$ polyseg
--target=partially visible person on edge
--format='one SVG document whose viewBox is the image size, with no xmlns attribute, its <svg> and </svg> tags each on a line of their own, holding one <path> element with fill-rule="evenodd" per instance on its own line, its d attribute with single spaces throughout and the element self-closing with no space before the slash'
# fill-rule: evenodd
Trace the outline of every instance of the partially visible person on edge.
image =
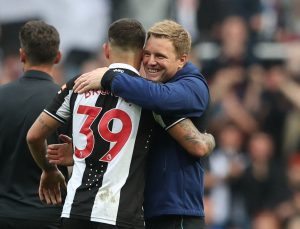
<svg viewBox="0 0 300 229">
<path fill-rule="evenodd" d="M 282 227 L 281 223 L 279 219 L 276 214 L 272 211 L 268 210 L 261 210 L 255 215 L 251 223 L 251 229 L 281 229 Z"/>
<path fill-rule="evenodd" d="M 74 90 L 80 93 L 93 89 L 99 89 L 100 81 L 102 89 L 111 91 L 116 95 L 122 97 L 126 100 L 145 108 L 161 114 L 161 117 L 189 117 L 202 132 L 205 124 L 205 115 L 209 102 L 209 91 L 205 80 L 196 67 L 188 61 L 188 56 L 191 46 L 191 38 L 187 31 L 179 24 L 170 20 L 165 20 L 155 24 L 149 29 L 143 55 L 143 64 L 147 79 L 139 77 L 132 77 L 125 73 L 109 71 L 105 68 L 101 68 L 89 73 L 84 74 L 75 81 Z M 204 216 L 203 197 L 204 189 L 203 185 L 204 167 L 203 159 L 192 156 L 174 141 L 161 126 L 156 125 L 154 137 L 150 147 L 147 170 L 144 205 L 146 229 L 164 229 L 175 228 L 198 229 L 204 228 Z M 149 80 L 164 82 L 166 84 L 160 84 Z M 163 127 L 167 126 L 162 122 Z"/>
<path fill-rule="evenodd" d="M 40 191 L 41 197 L 46 199 L 47 203 L 57 204 L 59 192 L 57 185 L 64 182 L 63 176 L 58 176 L 56 166 L 48 163 L 46 157 L 46 151 L 45 138 L 61 124 L 72 117 L 73 125 L 74 167 L 72 176 L 68 184 L 67 196 L 62 213 L 62 228 L 144 228 L 144 223 L 142 207 L 144 188 L 144 167 L 146 157 L 152 137 L 153 119 L 152 113 L 106 90 L 91 91 L 84 94 L 79 94 L 72 92 L 76 76 L 65 85 L 54 100 L 44 111 L 29 130 L 27 139 L 31 152 L 37 163 L 43 170 Z M 146 35 L 142 25 L 134 19 L 121 19 L 111 24 L 108 33 L 108 42 L 103 46 L 104 52 L 110 63 L 111 72 L 123 72 L 135 76 L 139 76 L 137 69 L 139 69 Z M 195 134 L 200 133 L 196 130 L 189 135 L 192 126 L 187 123 L 185 117 L 173 118 L 156 116 L 162 121 L 167 123 L 168 132 L 177 139 L 180 135 L 180 142 L 192 142 L 192 147 L 197 144 Z M 189 157 L 190 164 L 195 159 L 195 155 Z M 211 140 L 211 135 L 207 135 L 208 139 L 204 144 Z M 160 105 L 161 101 L 156 98 L 156 104 Z M 56 182 L 47 182 L 56 177 Z M 168 108 L 168 100 L 164 106 Z M 201 155 L 208 153 L 203 151 Z M 213 150 L 209 147 L 209 151 Z"/>
<path fill-rule="evenodd" d="M 56 94 L 59 89 L 58 85 L 54 83 L 52 74 L 53 66 L 59 62 L 61 58 L 59 49 L 60 39 L 57 30 L 52 26 L 47 24 L 42 21 L 29 21 L 21 28 L 19 33 L 20 45 L 19 57 L 23 65 L 24 75 L 16 81 L 0 86 L 0 180 L 0 228 L 7 228 L 22 229 L 26 228 L 35 229 L 52 229 L 59 228 L 61 206 L 49 206 L 45 205 L 40 201 L 37 193 L 41 172 L 40 168 L 36 165 L 31 155 L 26 142 L 26 135 L 28 130 L 40 113 Z M 52 134 L 47 141 L 50 143 L 58 143 L 58 134 Z M 63 175 L 67 177 L 67 168 L 62 168 Z"/>
</svg>

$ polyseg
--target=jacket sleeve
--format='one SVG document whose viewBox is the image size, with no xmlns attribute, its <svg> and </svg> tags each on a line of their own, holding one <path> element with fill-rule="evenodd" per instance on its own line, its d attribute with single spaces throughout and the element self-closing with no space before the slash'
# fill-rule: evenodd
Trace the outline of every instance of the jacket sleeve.
<svg viewBox="0 0 300 229">
<path fill-rule="evenodd" d="M 121 74 L 111 75 L 104 76 L 102 85 L 106 85 L 106 89 L 111 90 L 114 94 L 123 98 L 145 109 L 151 110 L 159 114 L 163 114 L 181 117 L 199 117 L 204 111 L 207 108 L 209 99 L 209 92 L 206 84 L 199 78 L 195 76 L 187 76 L 179 78 L 177 81 L 164 83 L 166 84 L 153 82 L 140 77 L 133 77 L 123 73 Z"/>
</svg>

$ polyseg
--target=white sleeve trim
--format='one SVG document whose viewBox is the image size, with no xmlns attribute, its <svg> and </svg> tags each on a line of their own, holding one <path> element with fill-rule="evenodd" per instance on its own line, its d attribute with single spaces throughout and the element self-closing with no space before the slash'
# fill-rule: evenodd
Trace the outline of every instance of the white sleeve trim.
<svg viewBox="0 0 300 229">
<path fill-rule="evenodd" d="M 182 118 L 176 121 L 170 125 L 166 127 L 165 128 L 166 131 L 175 125 L 184 120 L 187 119 L 186 117 L 184 118 Z"/>
<path fill-rule="evenodd" d="M 65 120 L 61 119 L 58 117 L 54 115 L 48 111 L 44 109 L 45 114 L 46 113 L 58 121 L 64 124 L 66 123 Z"/>
</svg>

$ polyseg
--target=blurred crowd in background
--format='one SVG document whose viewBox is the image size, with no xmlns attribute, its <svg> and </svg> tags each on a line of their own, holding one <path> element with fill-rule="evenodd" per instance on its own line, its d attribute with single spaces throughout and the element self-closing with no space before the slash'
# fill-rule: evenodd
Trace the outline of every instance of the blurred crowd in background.
<svg viewBox="0 0 300 229">
<path fill-rule="evenodd" d="M 107 65 L 101 53 L 102 45 L 106 38 L 106 32 L 109 24 L 118 18 L 127 17 L 135 18 L 141 21 L 147 30 L 154 22 L 164 19 L 174 19 L 185 27 L 192 34 L 193 46 L 190 60 L 198 66 L 210 85 L 211 100 L 210 115 L 207 131 L 213 133 L 216 139 L 217 146 L 209 158 L 205 181 L 205 201 L 206 221 L 209 229 L 300 229 L 300 0 L 111 0 L 53 0 L 49 1 L 31 0 L 0 0 L 0 85 L 14 80 L 21 76 L 22 68 L 18 55 L 18 30 L 27 20 L 41 19 L 55 26 L 60 33 L 63 62 L 55 68 L 55 81 L 61 85 L 75 75 Z"/>
</svg>

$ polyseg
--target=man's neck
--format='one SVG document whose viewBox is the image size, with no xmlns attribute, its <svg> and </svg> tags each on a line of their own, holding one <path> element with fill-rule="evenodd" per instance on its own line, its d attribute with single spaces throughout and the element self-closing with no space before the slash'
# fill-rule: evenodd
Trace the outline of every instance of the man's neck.
<svg viewBox="0 0 300 229">
<path fill-rule="evenodd" d="M 52 76 L 53 70 L 52 66 L 46 65 L 33 66 L 31 65 L 24 65 L 23 69 L 24 71 L 25 72 L 30 70 L 41 71 L 46 73 L 50 75 L 51 76 Z"/>
<path fill-rule="evenodd" d="M 122 63 L 127 64 L 132 66 L 136 69 L 139 70 L 141 65 L 142 52 L 139 53 L 135 52 L 129 52 L 131 51 L 126 52 L 122 52 L 117 50 L 112 50 L 111 53 L 109 60 L 109 62 L 110 64 L 115 63 Z"/>
<path fill-rule="evenodd" d="M 138 63 L 132 60 L 128 59 L 124 60 L 126 59 L 116 58 L 115 59 L 111 59 L 109 62 L 109 64 L 120 63 L 126 64 L 130 65 L 136 69 L 139 70 L 141 64 L 140 63 L 139 61 Z"/>
</svg>

